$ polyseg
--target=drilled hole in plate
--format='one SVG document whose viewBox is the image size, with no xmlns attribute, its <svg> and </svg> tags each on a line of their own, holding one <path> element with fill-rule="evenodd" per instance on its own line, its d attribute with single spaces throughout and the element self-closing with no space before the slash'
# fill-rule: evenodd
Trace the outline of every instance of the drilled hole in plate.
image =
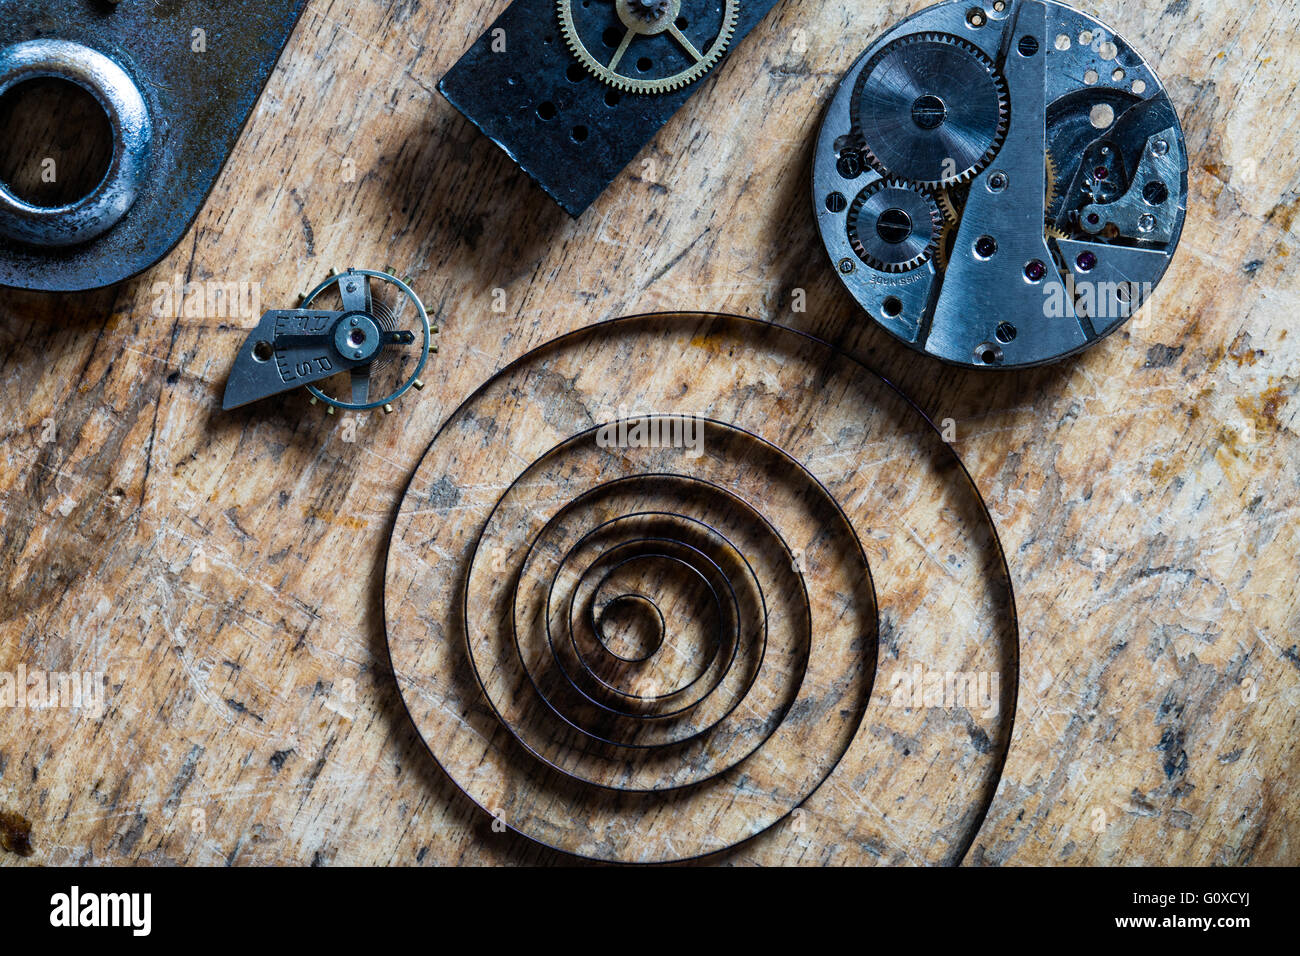
<svg viewBox="0 0 1300 956">
<path fill-rule="evenodd" d="M 1132 92 L 1139 95 L 1145 92 L 1146 88 L 1146 84 L 1144 80 L 1140 79 L 1135 79 L 1131 86 Z"/>
<path fill-rule="evenodd" d="M 886 317 L 894 318 L 900 315 L 903 307 L 900 299 L 894 296 L 889 296 L 882 302 L 882 311 Z"/>
<path fill-rule="evenodd" d="M 581 81 L 585 75 L 585 71 L 581 65 L 577 63 L 571 63 L 566 70 L 566 77 L 570 82 L 577 83 Z"/>
<path fill-rule="evenodd" d="M 577 125 L 570 131 L 571 139 L 576 143 L 582 143 L 588 138 L 589 132 L 586 126 L 582 125 Z"/>
<path fill-rule="evenodd" d="M 259 362 L 265 362 L 270 360 L 274 354 L 274 348 L 271 342 L 264 340 L 259 340 L 254 345 L 252 352 L 253 358 Z"/>
<path fill-rule="evenodd" d="M 611 49 L 616 48 L 619 44 L 624 36 L 624 32 L 615 27 L 609 27 L 602 33 L 602 41 L 605 46 Z"/>
<path fill-rule="evenodd" d="M 0 98 L 0 179 L 18 199 L 35 206 L 48 208 L 71 204 L 92 193 L 107 175 L 113 156 L 113 135 L 110 120 L 94 96 L 73 82 L 58 78 L 38 78 L 19 83 Z"/>
<path fill-rule="evenodd" d="M 1163 204 L 1169 199 L 1169 192 L 1167 187 L 1163 183 L 1158 180 L 1151 180 L 1146 183 L 1143 188 L 1143 198 L 1146 203 L 1153 206 L 1158 206 Z"/>
<path fill-rule="evenodd" d="M 621 97 L 619 91 L 614 89 L 608 89 L 604 95 L 604 102 L 607 107 L 615 107 L 620 101 Z"/>
<path fill-rule="evenodd" d="M 547 101 L 540 104 L 537 108 L 537 115 L 541 120 L 548 121 L 554 118 L 557 114 L 558 110 L 554 103 Z"/>
<path fill-rule="evenodd" d="M 966 17 L 966 21 L 971 28 L 980 28 L 984 26 L 988 18 L 982 8 L 975 7 L 968 10 Z"/>
<path fill-rule="evenodd" d="M 1099 44 L 1098 49 L 1098 53 L 1103 60 L 1112 60 L 1116 57 L 1118 52 L 1116 44 L 1108 40 Z"/>
<path fill-rule="evenodd" d="M 1055 41 L 1055 48 L 1059 51 L 1065 51 L 1070 49 L 1071 43 L 1071 39 L 1067 34 L 1061 33 L 1056 36 Z"/>
<path fill-rule="evenodd" d="M 653 62 L 651 58 L 647 57 L 642 57 L 637 60 L 636 64 L 637 70 L 643 73 L 648 72 L 653 68 Z"/>
<path fill-rule="evenodd" d="M 1099 76 L 1098 72 L 1093 69 L 1088 69 L 1084 74 L 1083 78 L 1085 83 L 1091 85 L 1097 83 Z"/>
<path fill-rule="evenodd" d="M 1103 129 L 1110 127 L 1114 120 L 1114 111 L 1111 105 L 1107 103 L 1097 103 L 1091 109 L 1089 115 L 1090 122 L 1094 128 Z"/>
<path fill-rule="evenodd" d="M 990 343 L 983 343 L 975 348 L 975 357 L 981 364 L 988 365 L 997 364 L 1002 358 L 1002 352 L 1000 348 Z"/>
<path fill-rule="evenodd" d="M 1116 67 L 1112 72 L 1111 77 L 1112 81 L 1117 83 L 1121 81 L 1125 78 L 1125 73 L 1124 69 L 1120 67 Z"/>
</svg>

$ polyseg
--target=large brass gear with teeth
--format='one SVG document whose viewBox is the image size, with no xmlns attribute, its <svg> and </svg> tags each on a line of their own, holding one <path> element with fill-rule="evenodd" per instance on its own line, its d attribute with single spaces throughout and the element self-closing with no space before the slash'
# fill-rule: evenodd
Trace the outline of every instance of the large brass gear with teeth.
<svg viewBox="0 0 1300 956">
<path fill-rule="evenodd" d="M 614 0 L 613 6 L 624 32 L 608 63 L 599 62 L 583 39 L 574 20 L 573 0 L 556 0 L 561 31 L 572 54 L 585 69 L 603 82 L 623 92 L 650 94 L 671 92 L 696 81 L 716 65 L 726 51 L 734 33 L 739 10 L 739 0 L 725 0 L 719 30 L 702 51 L 696 47 L 677 24 L 684 0 Z M 629 51 L 639 37 L 654 37 L 663 34 L 670 36 L 693 63 L 685 69 L 667 76 L 650 78 L 634 77 L 617 71 L 622 62 L 630 62 Z"/>
<path fill-rule="evenodd" d="M 899 37 L 875 54 L 859 73 L 851 99 L 852 126 L 855 139 L 861 143 L 868 162 L 884 175 L 904 179 L 918 186 L 937 189 L 969 181 L 995 157 L 1003 141 L 1009 121 L 1009 95 L 1006 82 L 990 59 L 972 43 L 947 33 L 926 32 Z"/>
</svg>

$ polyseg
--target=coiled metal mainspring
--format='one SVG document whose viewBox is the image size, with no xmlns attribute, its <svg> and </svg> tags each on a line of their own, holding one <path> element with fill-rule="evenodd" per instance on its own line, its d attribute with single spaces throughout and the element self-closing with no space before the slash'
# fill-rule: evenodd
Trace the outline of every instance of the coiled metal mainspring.
<svg viewBox="0 0 1300 956">
<path fill-rule="evenodd" d="M 735 849 L 758 862 L 878 858 L 950 863 L 964 856 L 988 807 L 1005 752 L 1014 700 L 1015 619 L 1005 562 L 983 502 L 950 447 L 919 411 L 881 379 L 815 340 L 781 328 L 724 316 L 672 315 L 623 319 L 575 332 L 525 355 L 486 383 L 443 424 L 411 481 L 395 524 L 386 569 L 385 614 L 392 668 L 417 730 L 453 781 L 493 818 L 493 830 L 511 829 L 545 846 L 590 859 L 641 863 L 694 859 Z M 897 694 L 899 669 L 1007 671 L 994 713 L 965 702 L 917 707 Z"/>
<path fill-rule="evenodd" d="M 828 734 L 822 749 L 790 755 L 784 782 L 769 793 L 779 818 L 791 809 L 834 768 L 862 715 L 874 666 L 874 594 L 861 543 L 829 494 L 798 464 L 754 434 L 716 421 L 669 416 L 646 416 L 595 427 L 564 441 L 530 464 L 502 496 L 482 533 L 466 581 L 466 626 L 470 656 L 484 693 L 504 726 L 533 754 L 568 779 L 621 792 L 660 793 L 713 780 L 759 752 L 785 722 L 813 663 L 819 681 L 832 669 L 860 675 L 841 702 L 849 733 Z M 810 526 L 823 527 L 827 543 L 847 564 L 841 571 L 864 626 L 855 659 L 830 661 L 829 649 L 814 645 L 809 593 L 800 554 L 753 502 L 696 472 L 667 470 L 682 448 L 600 448 L 601 433 L 622 427 L 630 434 L 692 434 L 711 455 L 786 475 L 786 497 L 799 503 Z M 560 504 L 529 535 L 506 574 L 507 588 L 495 589 L 491 557 L 514 528 L 572 474 L 605 474 L 620 470 Z M 509 641 L 475 627 L 473 607 L 485 592 L 509 604 Z"/>
</svg>

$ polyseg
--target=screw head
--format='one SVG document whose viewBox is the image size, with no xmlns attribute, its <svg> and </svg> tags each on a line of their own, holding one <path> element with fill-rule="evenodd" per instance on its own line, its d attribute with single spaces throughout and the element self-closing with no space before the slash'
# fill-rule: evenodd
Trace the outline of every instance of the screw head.
<svg viewBox="0 0 1300 956">
<path fill-rule="evenodd" d="M 841 274 L 847 275 L 853 273 L 855 269 L 855 265 L 852 260 L 846 257 L 841 259 L 838 264 L 838 268 Z"/>
</svg>

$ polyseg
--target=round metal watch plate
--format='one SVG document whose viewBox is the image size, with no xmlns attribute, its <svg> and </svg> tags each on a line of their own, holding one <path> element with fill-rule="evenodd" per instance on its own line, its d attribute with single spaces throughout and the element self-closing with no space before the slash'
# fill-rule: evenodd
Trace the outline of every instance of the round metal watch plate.
<svg viewBox="0 0 1300 956">
<path fill-rule="evenodd" d="M 945 3 L 922 10 L 877 37 L 845 74 L 826 112 L 818 137 L 813 172 L 813 203 L 824 245 L 838 276 L 872 320 L 911 347 L 947 362 L 973 367 L 1022 367 L 1048 363 L 1082 350 L 1123 325 L 1151 296 L 1175 252 L 1186 212 L 1187 158 L 1180 122 L 1161 82 L 1144 59 L 1107 25 L 1055 0 L 991 0 L 967 4 Z"/>
</svg>

